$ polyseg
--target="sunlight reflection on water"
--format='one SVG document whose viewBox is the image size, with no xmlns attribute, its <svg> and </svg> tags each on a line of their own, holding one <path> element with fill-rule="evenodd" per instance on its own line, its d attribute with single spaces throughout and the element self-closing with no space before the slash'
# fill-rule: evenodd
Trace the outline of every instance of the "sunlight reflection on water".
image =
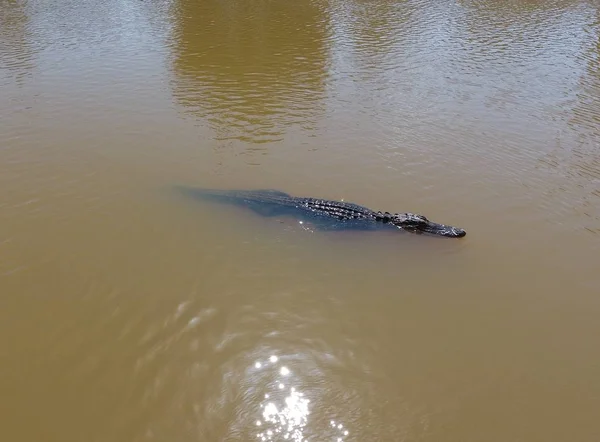
<svg viewBox="0 0 600 442">
<path fill-rule="evenodd" d="M 309 407 L 310 400 L 295 386 L 292 371 L 286 366 L 278 366 L 279 358 L 274 355 L 264 362 L 257 361 L 253 366 L 259 370 L 266 369 L 278 374 L 275 384 L 271 387 L 269 392 L 264 394 L 264 400 L 261 404 L 260 416 L 255 423 L 256 427 L 260 429 L 256 436 L 259 441 L 283 441 L 306 442 L 310 439 L 305 434 L 310 412 Z M 335 433 L 327 440 L 333 440 L 337 442 L 343 442 L 349 431 L 345 429 L 342 423 L 331 420 L 330 427 Z"/>
</svg>

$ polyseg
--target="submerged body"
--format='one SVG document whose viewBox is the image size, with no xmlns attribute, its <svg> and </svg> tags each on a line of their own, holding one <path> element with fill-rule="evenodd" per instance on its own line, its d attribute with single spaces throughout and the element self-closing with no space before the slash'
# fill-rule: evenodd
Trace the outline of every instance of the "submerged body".
<svg viewBox="0 0 600 442">
<path fill-rule="evenodd" d="M 372 230 L 382 228 L 395 228 L 415 233 L 422 233 L 445 237 L 460 238 L 467 234 L 463 229 L 430 221 L 424 216 L 407 212 L 394 214 L 386 212 L 374 211 L 366 207 L 351 203 L 306 197 L 296 197 L 277 190 L 221 190 L 180 187 L 181 191 L 187 195 L 199 199 L 232 204 L 246 207 L 263 216 L 290 216 L 302 221 L 309 221 L 321 230 Z"/>
</svg>

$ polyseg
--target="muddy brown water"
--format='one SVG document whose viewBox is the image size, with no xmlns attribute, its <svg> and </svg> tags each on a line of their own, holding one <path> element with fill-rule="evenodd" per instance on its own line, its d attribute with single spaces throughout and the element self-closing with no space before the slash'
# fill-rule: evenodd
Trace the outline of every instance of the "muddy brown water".
<svg viewBox="0 0 600 442">
<path fill-rule="evenodd" d="M 600 3 L 582 0 L 446 1 L 120 0 L 1 0 L 0 9 L 0 439 L 8 441 L 437 441 L 597 442 L 600 436 Z M 171 191 L 177 185 L 223 188 L 274 188 L 298 195 L 342 199 L 386 211 L 413 211 L 467 229 L 467 237 L 456 241 L 393 233 L 310 232 L 289 219 L 264 219 L 236 208 L 201 204 Z"/>
</svg>

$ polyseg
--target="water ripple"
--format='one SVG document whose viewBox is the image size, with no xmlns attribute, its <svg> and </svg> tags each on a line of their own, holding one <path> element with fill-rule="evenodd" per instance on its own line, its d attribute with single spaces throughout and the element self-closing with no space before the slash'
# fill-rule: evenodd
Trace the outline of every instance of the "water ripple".
<svg viewBox="0 0 600 442">
<path fill-rule="evenodd" d="M 206 120 L 213 126 L 217 140 L 239 140 L 251 143 L 265 143 L 282 140 L 289 127 L 312 126 L 321 111 L 327 72 L 327 48 L 328 32 L 326 23 L 322 17 L 324 7 L 315 1 L 302 6 L 280 3 L 274 8 L 262 8 L 256 4 L 238 2 L 226 8 L 215 0 L 201 3 L 186 2 L 179 6 L 184 9 L 175 24 L 173 69 L 175 73 L 173 88 L 174 95 L 186 112 Z M 295 33 L 293 38 L 284 38 L 279 31 L 283 28 Z M 262 23 L 270 23 L 267 28 Z"/>
<path fill-rule="evenodd" d="M 294 375 L 287 366 L 278 364 L 279 357 L 272 355 L 265 362 L 258 361 L 254 364 L 255 370 L 268 370 L 270 375 L 273 379 L 264 396 L 264 401 L 260 404 L 261 416 L 255 423 L 259 431 L 256 436 L 259 441 L 268 441 L 291 440 L 297 442 L 309 441 L 306 428 L 310 423 L 310 399 L 306 398 L 304 392 L 298 390 L 299 386 L 293 385 L 301 379 L 294 380 Z M 349 433 L 342 423 L 330 420 L 331 434 L 319 434 L 319 439 L 328 439 L 343 442 Z M 274 376 L 276 372 L 280 376 Z"/>
</svg>

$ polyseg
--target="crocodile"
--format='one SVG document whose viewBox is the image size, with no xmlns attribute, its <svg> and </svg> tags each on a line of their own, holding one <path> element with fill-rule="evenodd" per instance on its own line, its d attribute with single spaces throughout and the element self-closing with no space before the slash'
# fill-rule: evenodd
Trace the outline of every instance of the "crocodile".
<svg viewBox="0 0 600 442">
<path fill-rule="evenodd" d="M 363 206 L 348 202 L 306 197 L 292 196 L 282 191 L 270 189 L 246 190 L 228 190 L 206 189 L 178 186 L 179 191 L 186 195 L 195 199 L 225 203 L 246 207 L 259 214 L 267 217 L 282 216 L 291 216 L 302 222 L 309 222 L 320 230 L 373 230 L 381 228 L 390 228 L 399 229 L 407 232 L 453 238 L 461 238 L 466 235 L 466 231 L 460 228 L 431 221 L 422 215 L 408 212 L 394 213 L 375 211 Z"/>
</svg>

